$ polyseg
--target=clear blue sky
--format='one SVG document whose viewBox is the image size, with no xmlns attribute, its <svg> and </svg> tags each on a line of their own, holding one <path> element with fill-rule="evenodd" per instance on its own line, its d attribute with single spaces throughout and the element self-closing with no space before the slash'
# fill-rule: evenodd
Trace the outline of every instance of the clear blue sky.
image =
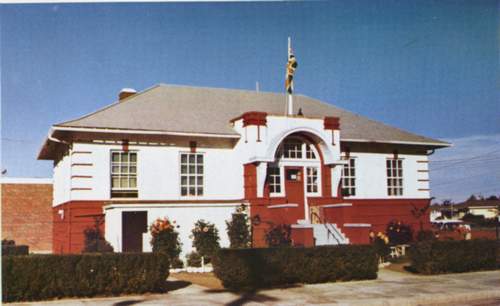
<svg viewBox="0 0 500 306">
<path fill-rule="evenodd" d="M 52 176 L 52 162 L 36 161 L 37 152 L 51 124 L 71 119 L 95 110 L 114 101 L 120 88 L 131 87 L 142 90 L 158 83 L 166 83 L 233 88 L 254 89 L 256 80 L 264 91 L 282 92 L 287 36 L 292 36 L 294 50 L 299 63 L 295 85 L 296 92 L 320 99 L 374 119 L 426 136 L 448 139 L 470 139 L 479 135 L 500 149 L 496 136 L 500 134 L 499 75 L 499 1 L 366 1 L 241 3 L 71 4 L 1 5 L 1 33 L 2 167 L 8 169 L 8 176 Z M 500 188 L 500 177 L 496 176 L 496 181 Z"/>
</svg>

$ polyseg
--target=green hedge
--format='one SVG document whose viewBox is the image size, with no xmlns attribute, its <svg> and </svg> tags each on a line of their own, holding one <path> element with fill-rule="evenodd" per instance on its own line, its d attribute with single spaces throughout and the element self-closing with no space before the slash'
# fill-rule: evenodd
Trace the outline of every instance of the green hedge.
<svg viewBox="0 0 500 306">
<path fill-rule="evenodd" d="M 498 268 L 497 258 L 499 250 L 498 242 L 493 240 L 476 239 L 478 240 L 465 240 L 457 241 L 453 240 L 447 241 L 439 241 L 421 242 L 414 245 L 410 248 L 409 253 L 411 261 L 411 268 L 418 273 L 429 274 L 452 273 L 485 270 L 490 270 Z"/>
<path fill-rule="evenodd" d="M 29 247 L 26 245 L 2 245 L 2 256 L 22 255 L 28 255 L 29 253 Z"/>
<path fill-rule="evenodd" d="M 169 261 L 166 255 L 148 253 L 150 254 L 95 254 L 73 255 L 46 255 L 12 256 L 2 258 L 2 302 L 41 300 L 68 297 L 90 297 L 98 295 L 115 295 L 126 293 L 164 292 L 169 271 Z"/>
<path fill-rule="evenodd" d="M 243 249 L 221 249 L 214 259 L 214 273 L 222 282 L 224 287 L 234 290 L 243 290 L 297 283 L 318 283 L 340 281 L 368 279 L 376 279 L 378 268 L 376 255 L 372 246 L 350 245 L 344 246 L 323 246 L 311 248 L 265 248 Z"/>
</svg>

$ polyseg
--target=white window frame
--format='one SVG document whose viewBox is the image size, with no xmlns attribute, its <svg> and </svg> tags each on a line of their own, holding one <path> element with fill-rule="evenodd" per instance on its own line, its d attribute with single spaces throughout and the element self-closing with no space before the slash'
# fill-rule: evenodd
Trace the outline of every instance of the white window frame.
<svg viewBox="0 0 500 306">
<path fill-rule="evenodd" d="M 138 164 L 139 156 L 138 151 L 132 150 L 125 151 L 123 150 L 110 150 L 110 166 L 109 170 L 110 186 L 110 198 L 139 198 L 138 183 Z M 113 176 L 117 176 L 120 180 L 122 176 L 127 178 L 130 186 L 130 179 L 135 177 L 135 187 L 113 187 Z M 121 170 L 123 166 L 122 163 L 121 157 L 123 153 L 128 153 L 128 160 L 126 165 L 128 166 L 128 170 L 126 174 L 122 174 Z M 113 191 L 118 192 L 122 192 L 124 193 L 129 192 L 138 194 L 135 196 L 129 197 L 125 197 L 113 196 Z M 118 153 L 120 157 L 120 161 L 116 162 L 113 162 L 113 154 L 115 154 Z M 134 163 L 130 162 L 130 154 L 135 154 L 136 159 Z M 116 174 L 113 170 L 113 166 L 119 167 L 120 171 Z M 135 175 L 131 175 L 130 168 L 135 166 Z"/>
<path fill-rule="evenodd" d="M 350 155 L 348 159 L 345 155 L 342 159 L 348 161 L 348 164 L 343 167 L 341 175 L 342 189 L 341 191 L 343 196 L 344 190 L 348 189 L 349 195 L 345 195 L 344 197 L 352 197 L 356 196 L 357 189 L 356 182 L 357 184 L 356 175 L 356 157 L 351 156 Z M 351 175 L 351 170 L 354 170 L 354 175 Z M 351 165 L 351 161 L 352 159 L 354 165 L 352 167 Z M 351 189 L 354 190 L 354 194 L 351 194 Z M 354 184 L 351 184 L 351 180 L 354 180 Z M 350 184 L 345 184 L 346 180 Z M 346 174 L 346 169 L 348 173 L 348 175 L 346 175 Z"/>
<path fill-rule="evenodd" d="M 285 139 L 278 149 L 278 153 L 276 157 L 281 160 L 288 161 L 319 161 L 320 159 L 319 152 L 313 144 L 306 140 L 299 138 L 292 137 Z M 293 150 L 294 155 L 299 155 L 296 153 L 300 152 L 301 158 L 291 157 L 285 157 L 286 147 L 291 143 L 300 144 L 300 150 Z M 314 158 L 310 158 L 307 156 L 311 154 L 311 152 Z"/>
<path fill-rule="evenodd" d="M 272 164 L 268 166 L 268 169 L 271 168 L 279 169 L 280 185 L 279 183 L 280 188 L 280 192 L 272 192 L 271 189 L 271 184 L 270 177 L 269 180 L 269 192 L 271 197 L 279 197 L 284 196 L 284 186 L 285 188 L 284 181 L 284 167 L 277 164 Z M 269 173 L 268 176 L 269 177 Z"/>
<path fill-rule="evenodd" d="M 183 198 L 197 198 L 205 196 L 205 192 L 206 190 L 205 186 L 206 182 L 206 160 L 204 152 L 191 152 L 185 151 L 183 152 L 179 152 L 179 195 Z M 194 168 L 195 166 L 195 171 L 194 175 L 189 172 L 189 165 L 190 167 L 189 156 L 195 155 L 195 161 Z M 189 192 L 190 188 L 192 188 L 189 182 L 191 176 L 194 176 L 195 180 L 195 186 L 194 184 L 195 193 L 194 195 Z M 198 173 L 198 155 L 202 156 L 203 163 L 202 164 L 202 174 Z M 187 154 L 187 163 L 182 163 L 182 156 Z M 183 174 L 182 168 L 185 164 L 188 173 Z M 198 177 L 202 177 L 202 183 L 200 186 L 198 183 Z M 183 184 L 182 181 L 184 175 L 187 179 L 186 184 Z M 185 187 L 186 189 L 186 195 L 183 195 L 182 189 Z M 198 190 L 201 186 L 202 193 L 199 195 Z"/>
<path fill-rule="evenodd" d="M 321 190 L 321 176 L 320 165 L 316 166 L 304 166 L 305 176 L 305 190 L 307 195 L 316 195 L 320 194 Z M 311 171 L 315 170 L 316 172 L 315 174 L 316 180 L 313 185 L 312 181 L 313 182 L 311 179 L 311 184 L 310 182 L 310 178 L 312 179 L 312 178 L 310 174 L 310 169 Z M 309 186 L 313 186 L 315 185 L 316 189 L 316 191 L 309 191 Z"/>
<path fill-rule="evenodd" d="M 399 158 L 386 158 L 386 173 L 387 195 L 390 197 L 399 197 L 404 196 L 404 174 L 403 170 L 404 166 L 403 159 Z M 394 169 L 394 164 L 396 166 Z"/>
</svg>

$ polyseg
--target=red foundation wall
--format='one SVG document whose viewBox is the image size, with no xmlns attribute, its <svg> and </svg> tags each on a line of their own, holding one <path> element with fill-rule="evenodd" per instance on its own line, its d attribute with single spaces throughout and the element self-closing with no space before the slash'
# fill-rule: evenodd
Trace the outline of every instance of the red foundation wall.
<svg viewBox="0 0 500 306">
<path fill-rule="evenodd" d="M 103 201 L 72 201 L 54 207 L 52 211 L 53 223 L 53 253 L 58 254 L 81 253 L 84 248 L 84 243 L 85 239 L 84 232 L 86 228 L 94 228 L 96 218 L 102 219 L 99 227 L 104 236 L 104 223 L 102 207 L 103 207 L 104 203 Z"/>
</svg>

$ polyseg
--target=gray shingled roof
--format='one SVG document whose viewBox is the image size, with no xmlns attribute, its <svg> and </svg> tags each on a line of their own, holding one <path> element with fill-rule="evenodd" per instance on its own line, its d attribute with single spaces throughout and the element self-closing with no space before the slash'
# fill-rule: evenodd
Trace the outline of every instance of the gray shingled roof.
<svg viewBox="0 0 500 306">
<path fill-rule="evenodd" d="M 144 130 L 192 133 L 207 133 L 233 135 L 237 134 L 231 126 L 230 120 L 248 111 L 259 111 L 266 112 L 271 115 L 285 115 L 286 96 L 282 94 L 241 90 L 165 85 L 161 84 L 90 114 L 77 119 L 54 125 L 61 127 L 76 127 Z M 302 108 L 305 117 L 322 118 L 326 116 L 335 116 L 340 117 L 342 139 L 387 142 L 414 142 L 436 146 L 448 146 L 445 142 L 413 134 L 384 124 L 350 112 L 312 98 L 296 94 L 294 98 L 294 109 Z"/>
</svg>

